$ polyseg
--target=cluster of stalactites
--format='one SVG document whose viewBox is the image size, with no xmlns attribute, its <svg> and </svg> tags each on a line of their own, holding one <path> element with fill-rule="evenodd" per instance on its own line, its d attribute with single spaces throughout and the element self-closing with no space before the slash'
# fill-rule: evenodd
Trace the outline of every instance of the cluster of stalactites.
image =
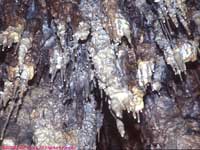
<svg viewBox="0 0 200 150">
<path fill-rule="evenodd" d="M 173 22 L 176 27 L 179 27 L 179 20 L 181 23 L 184 27 L 188 33 L 189 34 L 191 34 L 189 29 L 187 20 L 186 15 L 187 17 L 187 12 L 186 1 L 184 0 L 155 0 L 154 2 L 159 5 L 158 12 L 159 17 L 164 21 L 165 19 L 169 19 L 166 17 L 169 17 Z"/>
<path fill-rule="evenodd" d="M 1 42 L 0 40 L 0 45 L 3 45 L 3 51 L 4 49 L 4 48 L 8 48 L 12 46 L 15 42 L 17 45 L 17 57 L 18 55 L 17 63 L 18 61 L 17 65 L 13 66 L 7 66 L 8 77 L 8 81 L 5 82 L 13 82 L 15 85 L 16 87 L 15 88 L 19 87 L 21 90 L 23 96 L 23 92 L 25 92 L 27 87 L 28 81 L 32 79 L 34 75 L 34 67 L 35 67 L 32 61 L 31 55 L 28 52 L 28 51 L 32 46 L 32 38 L 31 33 L 27 32 L 28 31 L 23 31 L 23 25 L 18 24 L 17 27 L 14 27 L 10 26 L 4 31 L 0 34 Z M 14 83 L 19 83 L 14 81 L 19 80 L 20 80 L 20 86 Z M 24 87 L 26 89 L 21 89 L 21 87 Z M 8 91 L 7 89 L 4 89 L 4 91 Z M 6 93 L 9 95 L 7 92 L 3 93 L 6 94 Z M 21 84 L 25 84 L 23 86 Z"/>
<path fill-rule="evenodd" d="M 193 41 L 186 40 L 184 41 L 180 41 L 180 43 L 176 45 L 175 46 L 173 49 L 170 47 L 168 47 L 164 53 L 167 64 L 168 64 L 172 67 L 175 74 L 181 75 L 182 72 L 186 73 L 186 67 L 185 63 L 189 62 L 193 62 L 197 60 L 198 44 L 197 42 Z"/>
<path fill-rule="evenodd" d="M 118 44 L 121 43 L 121 38 L 125 36 L 130 43 L 131 41 L 130 35 L 131 33 L 128 21 L 123 16 L 118 9 L 113 8 L 112 11 L 106 8 L 104 14 L 100 9 L 100 3 L 92 1 L 84 1 L 80 4 L 80 8 L 82 11 L 83 17 L 88 18 L 92 22 L 88 23 L 81 23 L 80 26 L 83 29 L 78 29 L 78 32 L 74 34 L 77 38 L 81 39 L 86 39 L 91 30 L 91 41 L 88 45 L 88 50 L 91 56 L 95 69 L 95 74 L 97 77 L 99 83 L 99 87 L 104 90 L 109 97 L 108 101 L 110 110 L 113 111 L 118 118 L 122 118 L 122 111 L 127 110 L 128 112 L 132 112 L 134 117 L 136 117 L 135 113 L 138 114 L 144 108 L 143 100 L 144 92 L 138 87 L 134 87 L 130 90 L 127 83 L 124 83 L 126 77 L 124 77 L 122 72 L 125 68 L 119 63 L 119 58 L 115 57 L 121 55 L 119 49 Z M 117 119 L 117 126 L 121 136 L 124 136 L 125 131 L 121 120 Z M 114 3 L 116 5 L 113 1 L 105 1 L 106 4 Z M 110 43 L 112 39 L 115 43 Z M 110 5 L 103 5 L 106 7 Z M 88 25 L 92 25 L 89 27 Z M 139 114 L 138 117 L 139 122 Z"/>
<path fill-rule="evenodd" d="M 3 139 L 6 127 L 11 116 L 12 116 L 14 109 L 16 110 L 14 117 L 17 117 L 17 115 L 19 108 L 22 103 L 23 97 L 28 88 L 28 81 L 32 80 L 34 76 L 35 72 L 35 65 L 33 61 L 33 59 L 30 52 L 30 48 L 32 47 L 32 38 L 33 40 L 32 33 L 31 33 L 25 29 L 24 30 L 24 25 L 20 24 L 17 24 L 16 27 L 10 26 L 4 31 L 0 34 L 0 45 L 2 45 L 4 51 L 6 48 L 10 48 L 15 49 L 14 52 L 17 56 L 17 60 L 16 58 L 17 63 L 14 65 L 10 64 L 6 66 L 7 72 L 7 77 L 4 81 L 5 86 L 4 87 L 3 91 L 1 93 L 1 104 L 2 102 L 4 109 L 8 105 L 10 106 L 10 110 L 7 116 L 7 119 L 1 132 L 1 140 Z M 12 45 L 16 44 L 16 46 Z"/>
<path fill-rule="evenodd" d="M 158 10 L 160 18 L 160 22 L 155 23 L 154 27 L 158 26 L 158 31 L 160 30 L 164 32 L 162 33 L 158 33 L 156 36 L 155 40 L 158 44 L 161 49 L 163 50 L 166 62 L 171 66 L 175 74 L 180 76 L 182 79 L 181 75 L 182 73 L 186 73 L 186 67 L 185 63 L 189 62 L 193 62 L 197 60 L 198 47 L 199 45 L 198 36 L 194 35 L 194 39 L 188 38 L 188 36 L 182 35 L 182 37 L 177 37 L 179 38 L 174 39 L 173 35 L 175 34 L 169 22 L 169 16 L 174 25 L 175 25 L 176 29 L 181 28 L 180 24 L 183 26 L 186 32 L 186 35 L 190 35 L 193 34 L 189 28 L 189 24 L 193 19 L 199 30 L 198 14 L 195 10 L 195 12 L 188 12 L 186 5 L 186 1 L 184 0 L 178 0 L 168 1 L 158 0 L 160 1 L 155 1 L 159 6 Z M 194 16 L 192 18 L 188 17 L 190 16 Z M 178 33 L 181 34 L 183 33 Z"/>
</svg>

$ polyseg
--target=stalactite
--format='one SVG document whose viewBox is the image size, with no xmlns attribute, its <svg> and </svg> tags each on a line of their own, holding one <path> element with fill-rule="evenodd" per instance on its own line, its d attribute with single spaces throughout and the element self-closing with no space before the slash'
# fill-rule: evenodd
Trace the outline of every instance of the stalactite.
<svg viewBox="0 0 200 150">
<path fill-rule="evenodd" d="M 199 143 L 199 92 L 200 80 L 198 75 L 200 70 L 199 64 L 200 40 L 200 5 L 198 0 L 85 0 L 0 0 L 0 145 L 21 145 L 26 144 L 30 146 L 74 146 L 78 149 L 114 149 L 118 147 L 122 149 L 163 149 L 200 148 Z"/>
</svg>

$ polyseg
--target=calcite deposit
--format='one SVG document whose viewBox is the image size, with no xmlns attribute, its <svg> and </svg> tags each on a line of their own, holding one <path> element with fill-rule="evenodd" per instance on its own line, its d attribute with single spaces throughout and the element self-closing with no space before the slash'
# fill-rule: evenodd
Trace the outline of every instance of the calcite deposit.
<svg viewBox="0 0 200 150">
<path fill-rule="evenodd" d="M 199 56 L 200 48 L 200 0 L 0 0 L 0 136 L 0 144 L 11 146 L 21 145 L 32 146 L 67 146 L 79 149 L 157 149 L 200 149 L 200 135 L 199 131 L 200 117 L 200 80 L 199 76 L 200 72 Z"/>
</svg>

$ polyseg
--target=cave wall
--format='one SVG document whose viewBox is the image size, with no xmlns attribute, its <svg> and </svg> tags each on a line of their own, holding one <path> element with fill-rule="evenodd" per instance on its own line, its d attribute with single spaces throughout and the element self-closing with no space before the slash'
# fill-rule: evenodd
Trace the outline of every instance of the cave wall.
<svg viewBox="0 0 200 150">
<path fill-rule="evenodd" d="M 71 145 L 81 149 L 185 149 L 200 148 L 200 135 L 199 131 L 200 119 L 200 79 L 199 75 L 200 71 L 199 59 L 200 45 L 200 3 L 196 0 L 71 0 L 0 0 L 0 119 L 0 140 L 2 145 L 62 146 Z"/>
</svg>

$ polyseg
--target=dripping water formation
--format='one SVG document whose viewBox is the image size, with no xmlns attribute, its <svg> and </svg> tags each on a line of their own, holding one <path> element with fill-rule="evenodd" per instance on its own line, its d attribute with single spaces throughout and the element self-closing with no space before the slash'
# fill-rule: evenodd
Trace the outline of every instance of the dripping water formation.
<svg viewBox="0 0 200 150">
<path fill-rule="evenodd" d="M 158 149 L 200 149 L 200 12 L 200 5 L 199 0 L 0 0 L 0 146 L 2 150 L 6 146 L 26 146 L 27 150 L 33 147 L 59 148 L 110 150 Z"/>
</svg>

